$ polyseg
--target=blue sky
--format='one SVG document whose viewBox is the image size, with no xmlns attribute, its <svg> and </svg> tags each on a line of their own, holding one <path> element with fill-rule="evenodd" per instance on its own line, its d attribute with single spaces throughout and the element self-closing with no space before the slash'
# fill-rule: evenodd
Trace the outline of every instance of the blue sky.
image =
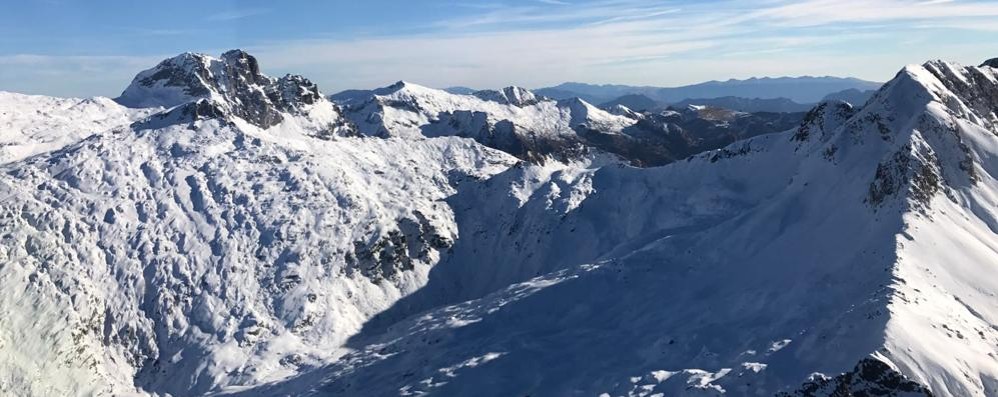
<svg viewBox="0 0 998 397">
<path fill-rule="evenodd" d="M 229 48 L 244 48 L 258 57 L 267 74 L 299 73 L 317 82 L 324 92 L 381 86 L 403 79 L 434 87 L 461 86 L 488 88 L 514 84 L 534 88 L 569 81 L 670 86 L 709 80 L 758 76 L 811 75 L 851 76 L 880 81 L 888 79 L 904 65 L 939 58 L 973 65 L 998 54 L 998 2 L 966 0 L 708 0 L 704 1 L 632 0 L 463 0 L 197 1 L 175 0 L 169 2 L 119 1 L 26 0 L 6 3 L 0 17 L 0 90 L 67 96 L 117 95 L 138 71 L 154 66 L 161 59 L 186 51 L 218 54 Z"/>
</svg>

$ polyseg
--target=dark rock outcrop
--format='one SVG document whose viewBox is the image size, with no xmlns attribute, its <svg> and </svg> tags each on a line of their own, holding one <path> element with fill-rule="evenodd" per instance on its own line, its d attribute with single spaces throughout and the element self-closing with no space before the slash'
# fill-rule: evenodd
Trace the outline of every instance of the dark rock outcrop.
<svg viewBox="0 0 998 397">
<path fill-rule="evenodd" d="M 932 393 L 927 388 L 920 384 L 912 381 L 883 362 L 872 358 L 866 358 L 858 363 L 853 370 L 831 378 L 818 375 L 814 377 L 792 393 L 780 393 L 779 397 L 829 397 L 890 396 L 918 396 L 931 397 Z"/>
</svg>

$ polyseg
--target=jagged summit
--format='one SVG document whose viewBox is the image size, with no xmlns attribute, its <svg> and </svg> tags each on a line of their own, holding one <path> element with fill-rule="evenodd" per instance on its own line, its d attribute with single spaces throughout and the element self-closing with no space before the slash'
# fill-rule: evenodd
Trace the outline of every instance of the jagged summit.
<svg viewBox="0 0 998 397">
<path fill-rule="evenodd" d="M 511 86 L 496 90 L 483 90 L 475 92 L 473 95 L 484 100 L 521 107 L 534 105 L 546 98 L 537 96 L 532 92 L 524 88 L 515 86 Z"/>
<path fill-rule="evenodd" d="M 324 100 L 316 85 L 304 77 L 290 74 L 276 79 L 262 73 L 256 58 L 244 51 L 238 49 L 225 52 L 218 59 L 204 54 L 185 53 L 163 61 L 154 68 L 139 73 L 116 101 L 126 106 L 138 108 L 153 107 L 171 108 L 181 105 L 190 106 L 199 100 L 208 100 L 223 113 L 232 115 L 262 128 L 267 128 L 282 122 L 285 113 L 298 113 L 308 106 Z M 201 109 L 206 105 L 198 105 Z"/>
<path fill-rule="evenodd" d="M 202 54 L 187 52 L 163 61 L 153 68 L 139 73 L 116 101 L 124 105 L 137 108 L 146 107 L 172 107 L 190 101 L 195 98 L 208 97 L 211 93 L 208 82 L 211 78 L 212 57 Z"/>
</svg>

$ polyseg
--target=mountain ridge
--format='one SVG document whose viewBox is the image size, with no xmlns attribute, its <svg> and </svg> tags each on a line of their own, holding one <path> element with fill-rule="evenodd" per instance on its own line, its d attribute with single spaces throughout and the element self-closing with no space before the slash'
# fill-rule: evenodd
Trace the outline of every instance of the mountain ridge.
<svg viewBox="0 0 998 397">
<path fill-rule="evenodd" d="M 495 286 L 456 299 L 480 298 L 414 313 L 402 323 L 357 339 L 355 352 L 329 366 L 251 392 L 270 393 L 309 390 L 306 395 L 353 392 L 377 384 L 382 392 L 501 395 L 529 391 L 542 394 L 675 395 L 748 395 L 762 390 L 783 395 L 989 395 L 996 379 L 994 318 L 993 281 L 974 276 L 994 268 L 989 259 L 996 247 L 994 199 L 996 164 L 985 156 L 995 150 L 994 98 L 974 91 L 998 92 L 996 72 L 934 62 L 905 68 L 860 110 L 839 101 L 818 105 L 795 133 L 762 136 L 680 163 L 640 170 L 604 166 L 585 180 L 591 195 L 562 214 L 565 226 L 519 225 L 573 247 L 573 234 L 614 226 L 599 214 L 635 212 L 664 223 L 648 228 L 660 231 L 581 266 L 524 268 L 519 283 L 490 293 Z M 697 227 L 696 217 L 649 213 L 648 207 L 680 212 L 682 205 L 661 206 L 659 202 L 700 199 L 692 185 L 715 194 L 733 193 L 731 206 L 692 207 L 717 217 Z M 484 265 L 453 281 L 446 278 L 458 269 L 439 273 L 442 280 L 396 306 L 406 308 L 460 286 L 494 279 L 501 267 Z M 956 244 L 967 234 L 982 236 L 964 250 L 938 249 L 936 240 Z M 701 304 L 699 298 L 722 295 L 727 303 Z M 761 179 L 750 176 L 759 168 L 771 171 Z M 955 118 L 966 120 L 979 118 L 982 123 L 949 123 Z M 522 242 L 496 242 L 496 246 L 522 247 Z M 487 380 L 502 373 L 502 386 Z M 775 323 L 796 331 L 781 334 Z M 560 376 L 537 378 L 536 371 Z M 737 348 L 724 343 L 735 338 Z"/>
</svg>

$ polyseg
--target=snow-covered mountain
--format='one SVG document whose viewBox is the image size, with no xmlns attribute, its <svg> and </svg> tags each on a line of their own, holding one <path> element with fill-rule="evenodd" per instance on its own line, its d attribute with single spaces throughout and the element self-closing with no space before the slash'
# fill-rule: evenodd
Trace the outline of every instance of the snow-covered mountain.
<svg viewBox="0 0 998 397">
<path fill-rule="evenodd" d="M 602 144 L 589 133 L 641 143 L 657 142 L 637 133 L 675 128 L 683 117 L 736 126 L 742 114 L 703 107 L 653 115 L 601 110 L 581 100 L 553 101 L 516 88 L 458 96 L 404 82 L 374 91 L 340 107 L 302 77 L 266 77 L 250 55 L 235 50 L 217 58 L 186 53 L 139 74 L 116 102 L 60 99 L 3 94 L 2 137 L 18 149 L 0 167 L 0 395 L 612 395 L 883 395 L 994 396 L 998 391 L 998 278 L 994 278 L 998 243 L 998 69 L 934 62 L 906 67 L 861 109 L 834 100 L 818 105 L 790 132 L 759 135 L 661 167 L 634 168 L 624 144 Z M 579 157 L 559 158 L 540 145 L 578 145 Z"/>
<path fill-rule="evenodd" d="M 996 278 L 983 276 L 995 271 L 996 235 L 996 118 L 998 86 L 996 70 L 932 62 L 904 69 L 860 111 L 838 101 L 820 104 L 794 134 L 762 136 L 688 161 L 651 169 L 604 167 L 573 183 L 554 181 L 518 205 L 517 212 L 490 208 L 472 210 L 491 215 L 492 233 L 476 242 L 458 241 L 481 260 L 438 265 L 425 288 L 397 304 L 349 344 L 357 350 L 333 363 L 279 384 L 252 389 L 249 393 L 452 395 L 774 395 L 954 395 L 995 395 L 998 376 Z M 531 208 L 544 208 L 550 216 L 527 215 Z"/>
<path fill-rule="evenodd" d="M 598 150 L 594 153 L 582 133 L 588 131 L 634 142 L 623 130 L 637 123 L 634 119 L 611 114 L 578 99 L 559 101 L 534 96 L 530 91 L 517 87 L 508 87 L 501 90 L 476 92 L 472 95 L 457 95 L 407 82 L 399 82 L 391 86 L 372 91 L 368 97 L 345 103 L 344 114 L 364 135 L 409 138 L 448 136 L 470 137 L 488 146 L 496 148 L 533 162 L 542 162 L 549 158 L 565 161 L 577 160 L 607 162 L 613 150 Z"/>
<path fill-rule="evenodd" d="M 0 183 L 2 238 L 0 249 L 0 308 L 0 394 L 37 395 L 201 394 L 225 386 L 275 380 L 337 357 L 342 343 L 370 317 L 424 284 L 430 268 L 458 237 L 452 209 L 442 200 L 454 195 L 462 181 L 487 178 L 516 164 L 516 159 L 464 139 L 340 139 L 329 123 L 341 121 L 333 105 L 318 95 L 311 101 L 280 102 L 270 95 L 274 80 L 259 74 L 251 57 L 231 52 L 219 59 L 187 53 L 140 74 L 119 100 L 132 105 L 136 92 L 164 86 L 153 106 L 172 106 L 135 123 L 97 133 L 65 147 L 4 165 Z M 184 80 L 205 91 L 169 83 Z M 149 76 L 169 76 L 150 83 Z M 203 70 L 190 65 L 212 65 Z"/>
<path fill-rule="evenodd" d="M 367 92 L 336 96 L 343 107 L 345 117 L 353 123 L 361 134 L 372 136 L 414 138 L 448 136 L 469 137 L 487 146 L 501 150 L 527 161 L 538 163 L 549 161 L 601 164 L 624 162 L 638 166 L 655 166 L 686 158 L 697 153 L 722 147 L 739 138 L 789 130 L 799 123 L 799 115 L 783 115 L 738 113 L 738 117 L 719 120 L 700 110 L 677 112 L 635 112 L 621 105 L 602 109 L 577 98 L 554 101 L 519 87 L 479 91 L 469 95 L 458 95 L 405 82 L 399 82 L 391 86 Z"/>
</svg>

